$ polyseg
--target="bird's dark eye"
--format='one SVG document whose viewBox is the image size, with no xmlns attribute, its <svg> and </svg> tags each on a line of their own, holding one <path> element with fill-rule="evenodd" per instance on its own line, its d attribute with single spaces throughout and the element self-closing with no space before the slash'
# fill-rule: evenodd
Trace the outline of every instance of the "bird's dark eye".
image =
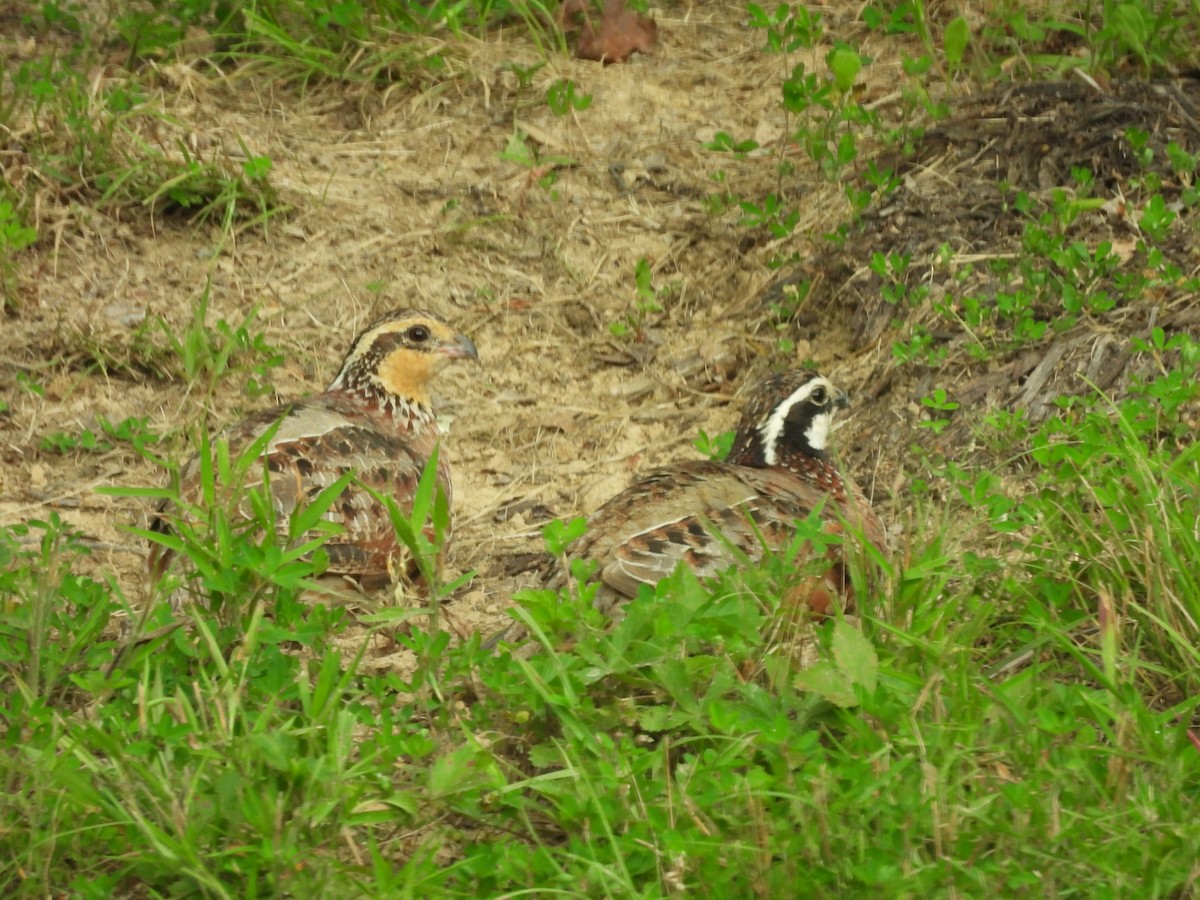
<svg viewBox="0 0 1200 900">
<path fill-rule="evenodd" d="M 813 403 L 817 405 L 824 405 L 828 399 L 828 395 L 826 389 L 822 386 L 817 386 L 812 392 L 810 396 Z"/>
<path fill-rule="evenodd" d="M 429 330 L 425 326 L 419 325 L 413 325 L 406 332 L 406 337 L 411 341 L 415 343 L 422 343 L 428 340 L 430 336 Z"/>
</svg>

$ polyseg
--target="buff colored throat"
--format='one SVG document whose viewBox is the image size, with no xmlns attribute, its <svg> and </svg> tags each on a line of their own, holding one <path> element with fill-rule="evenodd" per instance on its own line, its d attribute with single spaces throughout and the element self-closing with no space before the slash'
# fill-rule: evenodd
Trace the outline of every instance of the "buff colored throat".
<svg viewBox="0 0 1200 900">
<path fill-rule="evenodd" d="M 381 363 L 378 370 L 378 377 L 381 384 L 388 393 L 397 395 L 426 407 L 431 405 L 428 384 L 447 359 L 442 356 L 403 348 L 392 352 Z"/>
</svg>

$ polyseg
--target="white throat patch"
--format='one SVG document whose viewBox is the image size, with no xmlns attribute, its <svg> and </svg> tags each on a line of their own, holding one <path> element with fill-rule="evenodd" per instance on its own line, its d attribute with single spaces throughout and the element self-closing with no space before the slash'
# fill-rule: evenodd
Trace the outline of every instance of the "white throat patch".
<svg viewBox="0 0 1200 900">
<path fill-rule="evenodd" d="M 764 447 L 764 459 L 767 465 L 772 466 L 777 462 L 776 446 L 784 431 L 788 415 L 796 404 L 806 402 L 817 388 L 823 387 L 829 396 L 834 396 L 836 390 L 824 377 L 816 377 L 797 389 L 774 409 L 766 422 L 760 429 Z M 820 451 L 825 449 L 832 424 L 832 411 L 815 416 L 804 437 L 812 449 Z"/>
<path fill-rule="evenodd" d="M 815 450 L 826 450 L 832 423 L 833 412 L 825 412 L 816 416 L 811 423 L 805 435 L 808 445 Z"/>
</svg>

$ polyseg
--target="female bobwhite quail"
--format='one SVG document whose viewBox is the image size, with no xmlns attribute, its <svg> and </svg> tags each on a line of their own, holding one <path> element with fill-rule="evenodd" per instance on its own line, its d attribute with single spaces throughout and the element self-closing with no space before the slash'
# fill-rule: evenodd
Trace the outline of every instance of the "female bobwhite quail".
<svg viewBox="0 0 1200 900">
<path fill-rule="evenodd" d="M 829 457 L 828 444 L 835 408 L 847 405 L 847 397 L 823 377 L 811 372 L 793 372 L 770 377 L 756 385 L 743 415 L 727 460 L 688 460 L 651 472 L 601 506 L 589 519 L 589 531 L 567 553 L 599 562 L 596 607 L 610 615 L 618 604 L 635 595 L 640 584 L 654 584 L 669 575 L 682 560 L 702 578 L 714 575 L 738 562 L 737 552 L 754 561 L 762 557 L 764 548 L 786 548 L 794 536 L 794 523 L 819 509 L 825 531 L 842 536 L 849 525 L 848 541 L 857 534 L 882 551 L 886 540 L 881 522 L 857 487 L 837 471 Z M 847 612 L 855 602 L 841 543 L 828 549 L 829 569 L 789 592 L 788 599 L 823 614 L 838 606 Z M 551 577 L 551 586 L 561 587 L 567 580 L 561 571 Z"/>
<path fill-rule="evenodd" d="M 402 509 L 409 508 L 419 480 L 440 436 L 429 393 L 430 379 L 452 359 L 479 359 L 472 340 L 455 332 L 439 315 L 423 310 L 398 308 L 375 319 L 356 337 L 337 375 L 323 392 L 297 401 L 257 412 L 224 432 L 231 460 L 239 458 L 252 444 L 270 433 L 261 452 L 268 473 L 277 531 L 287 535 L 290 515 L 348 472 L 357 476 L 321 516 L 344 529 L 323 545 L 329 559 L 328 574 L 348 577 L 371 586 L 389 578 L 389 561 L 402 552 L 387 508 L 361 485 L 395 498 Z M 180 496 L 185 504 L 198 504 L 202 494 L 200 462 L 193 457 L 180 472 Z M 253 515 L 244 489 L 261 485 L 263 465 L 253 464 L 244 483 L 220 487 L 237 498 L 236 514 L 248 520 Z M 179 514 L 170 503 L 163 503 L 150 529 L 159 533 L 170 533 L 170 520 Z M 151 548 L 150 572 L 160 576 L 171 553 L 156 543 Z M 451 495 L 450 469 L 444 456 L 438 456 L 437 480 L 449 503 Z"/>
</svg>

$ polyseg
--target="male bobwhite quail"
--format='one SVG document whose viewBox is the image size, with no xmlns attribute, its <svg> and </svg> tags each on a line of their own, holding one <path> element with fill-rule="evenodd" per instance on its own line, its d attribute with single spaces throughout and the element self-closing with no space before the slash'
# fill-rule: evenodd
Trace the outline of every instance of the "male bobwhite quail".
<svg viewBox="0 0 1200 900">
<path fill-rule="evenodd" d="M 599 562 L 596 607 L 610 615 L 621 602 L 636 595 L 639 584 L 654 584 L 669 575 L 682 560 L 703 578 L 714 575 L 738 562 L 734 550 L 755 561 L 762 557 L 764 545 L 772 550 L 787 547 L 795 533 L 794 523 L 820 508 L 825 531 L 842 536 L 849 525 L 848 542 L 859 534 L 882 552 L 886 540 L 881 522 L 857 487 L 834 468 L 827 449 L 835 408 L 847 405 L 847 396 L 823 377 L 808 371 L 771 376 L 755 386 L 726 461 L 698 460 L 680 462 L 650 473 L 600 507 L 589 519 L 589 531 L 567 554 Z M 790 591 L 788 599 L 824 615 L 837 605 L 848 612 L 854 600 L 842 544 L 828 549 L 829 568 Z M 567 580 L 560 570 L 549 584 L 560 588 Z"/>
<path fill-rule="evenodd" d="M 389 578 L 389 561 L 401 551 L 387 508 L 358 483 L 395 498 L 401 508 L 407 508 L 440 436 L 429 393 L 430 379 L 452 359 L 479 359 L 472 340 L 455 332 L 439 315 L 421 309 L 397 309 L 375 318 L 355 339 L 337 375 L 323 393 L 258 412 L 225 431 L 231 461 L 236 459 L 252 444 L 274 428 L 263 449 L 278 532 L 286 534 L 292 512 L 350 471 L 357 475 L 322 516 L 344 529 L 322 546 L 329 556 L 328 574 L 348 577 L 367 585 L 378 585 Z M 180 471 L 180 496 L 188 505 L 200 502 L 200 465 L 194 457 Z M 262 465 L 254 463 L 243 484 L 221 487 L 238 493 L 237 514 L 248 519 L 252 514 L 243 490 L 262 484 Z M 175 509 L 164 502 L 150 529 L 168 534 Z M 450 472 L 446 457 L 439 455 L 437 479 L 449 502 L 451 494 Z M 150 570 L 160 576 L 170 554 L 157 544 L 151 547 Z"/>
</svg>

